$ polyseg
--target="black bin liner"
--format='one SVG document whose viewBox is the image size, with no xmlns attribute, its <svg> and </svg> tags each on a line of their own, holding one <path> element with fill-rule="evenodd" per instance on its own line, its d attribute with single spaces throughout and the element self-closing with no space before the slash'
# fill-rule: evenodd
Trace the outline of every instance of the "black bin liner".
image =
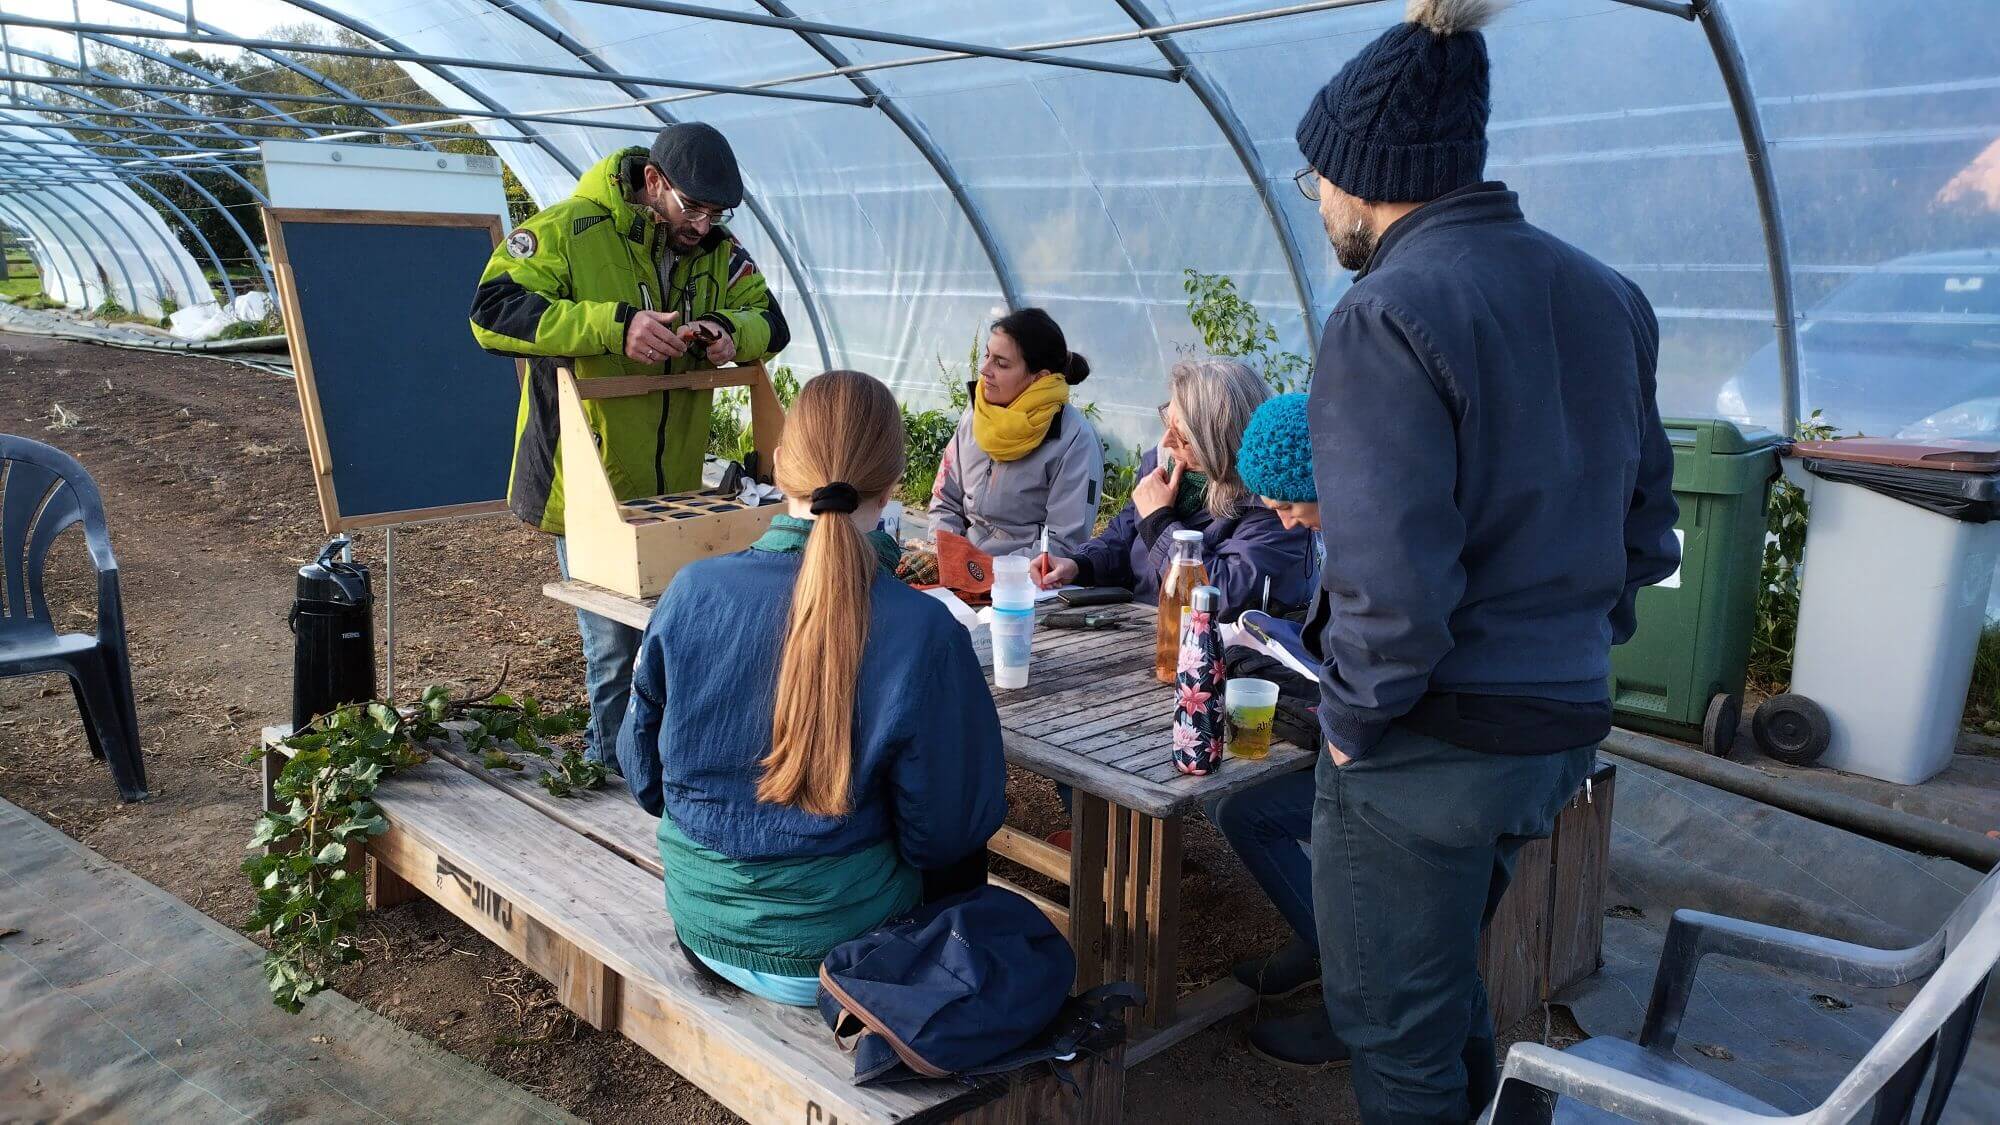
<svg viewBox="0 0 2000 1125">
<path fill-rule="evenodd" d="M 1964 522 L 1984 524 L 2000 516 L 2000 474 L 1931 470 L 1844 460 L 1804 458 L 1804 468 L 1822 479 L 1852 484 Z"/>
</svg>

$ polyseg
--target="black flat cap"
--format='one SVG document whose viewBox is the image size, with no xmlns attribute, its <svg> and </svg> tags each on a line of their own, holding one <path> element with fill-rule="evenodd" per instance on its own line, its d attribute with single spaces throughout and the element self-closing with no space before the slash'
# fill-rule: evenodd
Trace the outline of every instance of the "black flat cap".
<svg viewBox="0 0 2000 1125">
<path fill-rule="evenodd" d="M 734 153 L 724 135 L 711 125 L 699 122 L 688 122 L 662 128 L 651 146 L 649 156 L 676 189 L 693 202 L 728 209 L 739 206 L 743 198 L 743 185 Z"/>
</svg>

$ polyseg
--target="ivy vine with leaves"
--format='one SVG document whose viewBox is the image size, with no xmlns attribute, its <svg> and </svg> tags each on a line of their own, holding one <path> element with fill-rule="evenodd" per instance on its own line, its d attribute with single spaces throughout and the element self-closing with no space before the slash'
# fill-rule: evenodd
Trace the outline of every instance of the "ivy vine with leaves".
<svg viewBox="0 0 2000 1125">
<path fill-rule="evenodd" d="M 360 845 L 389 828 L 372 796 L 382 779 L 428 760 L 425 746 L 457 740 L 489 769 L 521 769 L 510 751 L 521 751 L 551 761 L 539 783 L 562 798 L 601 786 L 607 773 L 572 748 L 558 754 L 544 740 L 580 731 L 589 715 L 582 705 L 550 709 L 534 697 L 503 694 L 495 689 L 468 699 L 454 699 L 443 685 L 427 687 L 416 706 L 404 712 L 384 701 L 350 704 L 331 711 L 281 741 L 291 757 L 274 782 L 275 808 L 259 816 L 248 847 L 264 850 L 241 865 L 256 889 L 256 905 L 246 928 L 267 931 L 270 941 L 263 968 L 275 1004 L 296 1013 L 308 997 L 326 988 L 333 970 L 359 956 L 351 939 L 366 904 L 362 877 L 351 859 Z"/>
</svg>

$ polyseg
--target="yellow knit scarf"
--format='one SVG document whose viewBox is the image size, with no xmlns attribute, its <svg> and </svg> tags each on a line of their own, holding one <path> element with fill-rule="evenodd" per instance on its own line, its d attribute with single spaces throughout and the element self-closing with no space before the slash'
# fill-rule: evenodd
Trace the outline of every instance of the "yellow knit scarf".
<svg viewBox="0 0 2000 1125">
<path fill-rule="evenodd" d="M 973 408 L 973 436 L 980 448 L 995 460 L 1005 462 L 1024 457 L 1040 445 L 1055 417 L 1070 400 L 1070 388 L 1062 375 L 1052 374 L 1034 382 L 1012 402 L 1003 407 L 989 404 L 986 399 L 983 379 L 976 384 Z"/>
</svg>

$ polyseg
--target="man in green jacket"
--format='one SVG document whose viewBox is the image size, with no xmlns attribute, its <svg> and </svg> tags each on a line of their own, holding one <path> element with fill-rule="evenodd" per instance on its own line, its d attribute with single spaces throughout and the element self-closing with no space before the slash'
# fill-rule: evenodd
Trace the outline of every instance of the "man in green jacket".
<svg viewBox="0 0 2000 1125">
<path fill-rule="evenodd" d="M 496 248 L 480 279 L 469 316 L 474 337 L 487 352 L 531 359 L 519 411 L 509 499 L 512 512 L 556 539 L 559 567 L 567 575 L 554 368 L 567 365 L 579 379 L 667 373 L 766 359 L 789 342 L 789 328 L 758 267 L 725 225 L 744 195 L 735 155 L 720 131 L 700 122 L 663 128 L 649 149 L 632 147 L 607 156 L 583 175 L 573 195 L 524 221 Z M 582 402 L 608 476 L 620 500 L 698 488 L 707 444 L 711 391 L 679 391 Z M 579 610 L 590 703 L 589 756 L 615 768 L 615 742 L 626 708 L 640 631 Z"/>
</svg>

